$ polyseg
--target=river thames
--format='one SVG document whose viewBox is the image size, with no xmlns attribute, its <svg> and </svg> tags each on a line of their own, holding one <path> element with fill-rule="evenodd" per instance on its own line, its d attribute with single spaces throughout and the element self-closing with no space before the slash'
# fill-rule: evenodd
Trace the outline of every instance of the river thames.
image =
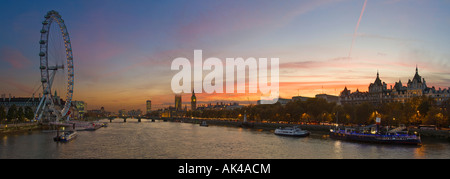
<svg viewBox="0 0 450 179">
<path fill-rule="evenodd" d="M 126 123 L 122 123 L 123 119 L 116 119 L 112 123 L 108 123 L 108 127 L 99 129 L 95 131 L 80 131 L 77 138 L 67 143 L 57 143 L 52 140 L 57 132 L 50 132 L 34 131 L 22 134 L 12 134 L 0 136 L 0 158 L 5 159 L 15 158 L 48 159 L 92 158 L 107 159 L 111 158 L 142 159 L 264 159 L 392 159 L 450 159 L 450 143 L 445 140 L 429 138 L 423 138 L 423 146 L 401 146 L 359 143 L 335 140 L 327 137 L 327 133 L 313 131 L 309 137 L 301 138 L 294 138 L 274 135 L 273 131 L 219 126 L 202 127 L 197 124 L 156 121 L 152 122 L 143 119 L 140 124 L 134 119 L 128 119 Z"/>
</svg>

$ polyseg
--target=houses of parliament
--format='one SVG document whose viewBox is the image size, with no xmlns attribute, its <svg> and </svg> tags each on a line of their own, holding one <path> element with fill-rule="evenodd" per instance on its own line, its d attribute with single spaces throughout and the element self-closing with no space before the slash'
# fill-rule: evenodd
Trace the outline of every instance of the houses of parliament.
<svg viewBox="0 0 450 179">
<path fill-rule="evenodd" d="M 339 96 L 341 104 L 360 104 L 366 102 L 371 103 L 375 105 L 379 105 L 384 103 L 397 102 L 401 102 L 403 103 L 414 97 L 422 96 L 426 96 L 430 97 L 434 99 L 438 105 L 444 101 L 450 99 L 450 88 L 444 89 L 435 89 L 435 87 L 428 87 L 424 78 L 422 78 L 419 74 L 417 66 L 413 80 L 409 79 L 407 85 L 404 87 L 400 79 L 393 87 L 387 88 L 387 84 L 380 79 L 378 71 L 375 81 L 369 85 L 368 92 L 361 92 L 358 90 L 352 92 L 345 87 Z"/>
</svg>

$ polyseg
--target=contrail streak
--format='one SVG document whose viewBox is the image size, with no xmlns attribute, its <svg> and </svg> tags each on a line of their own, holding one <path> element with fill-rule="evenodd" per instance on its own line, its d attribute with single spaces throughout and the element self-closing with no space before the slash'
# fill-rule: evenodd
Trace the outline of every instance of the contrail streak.
<svg viewBox="0 0 450 179">
<path fill-rule="evenodd" d="M 357 35 L 357 31 L 361 20 L 367 3 L 367 0 L 365 0 L 360 16 L 356 25 L 354 33 L 352 39 L 352 43 L 350 49 L 350 51 L 348 57 L 349 59 L 351 56 L 352 50 L 354 43 L 354 41 Z"/>
</svg>

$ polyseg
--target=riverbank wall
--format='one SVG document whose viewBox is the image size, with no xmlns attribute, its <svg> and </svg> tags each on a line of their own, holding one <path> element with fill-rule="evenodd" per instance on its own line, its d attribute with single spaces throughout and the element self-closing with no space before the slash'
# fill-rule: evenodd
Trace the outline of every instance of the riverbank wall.
<svg viewBox="0 0 450 179">
<path fill-rule="evenodd" d="M 188 118 L 172 118 L 167 120 L 171 122 L 181 122 L 199 124 L 203 121 L 207 121 L 207 124 L 212 125 L 222 126 L 239 127 L 249 127 L 257 129 L 270 130 L 274 130 L 280 127 L 285 127 L 300 126 L 301 129 L 312 131 L 317 131 L 328 132 L 334 126 L 326 125 L 301 125 L 297 124 L 277 123 L 263 123 L 255 122 L 244 124 L 243 122 L 231 120 L 206 119 Z M 450 140 L 450 130 L 426 130 L 411 128 L 408 130 L 412 133 L 417 132 L 421 136 L 437 138 L 442 138 Z"/>
<path fill-rule="evenodd" d="M 416 132 L 422 136 L 438 138 L 442 138 L 447 139 L 450 141 L 450 130 L 424 130 L 412 128 L 413 129 L 409 129 L 410 132 Z"/>
<path fill-rule="evenodd" d="M 34 130 L 38 130 L 42 129 L 42 126 L 37 123 L 18 123 L 16 124 L 0 124 L 0 135 L 3 134 L 17 133 L 26 132 Z"/>
<path fill-rule="evenodd" d="M 258 129 L 269 130 L 274 130 L 277 128 L 281 127 L 285 127 L 300 126 L 301 128 L 302 129 L 314 131 L 322 131 L 327 132 L 329 131 L 331 126 L 327 125 L 301 125 L 297 124 L 279 123 L 264 123 L 254 122 L 244 123 L 239 121 L 229 120 L 204 119 L 188 118 L 174 118 L 170 119 L 167 119 L 168 121 L 173 122 L 179 122 L 190 123 L 199 124 L 203 121 L 206 121 L 208 125 L 224 126 L 235 127 L 245 127 Z"/>
</svg>

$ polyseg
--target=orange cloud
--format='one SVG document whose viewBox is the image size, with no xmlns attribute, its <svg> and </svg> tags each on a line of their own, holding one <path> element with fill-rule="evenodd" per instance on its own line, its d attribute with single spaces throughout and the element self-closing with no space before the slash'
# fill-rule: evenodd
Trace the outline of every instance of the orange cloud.
<svg viewBox="0 0 450 179">
<path fill-rule="evenodd" d="M 24 85 L 20 83 L 16 82 L 16 80 L 13 80 L 5 78 L 4 79 L 0 78 L 0 83 L 3 83 L 7 85 L 8 86 L 12 86 L 16 89 L 23 92 L 28 96 L 31 96 L 32 92 L 33 94 L 33 89 L 28 86 Z"/>
</svg>

